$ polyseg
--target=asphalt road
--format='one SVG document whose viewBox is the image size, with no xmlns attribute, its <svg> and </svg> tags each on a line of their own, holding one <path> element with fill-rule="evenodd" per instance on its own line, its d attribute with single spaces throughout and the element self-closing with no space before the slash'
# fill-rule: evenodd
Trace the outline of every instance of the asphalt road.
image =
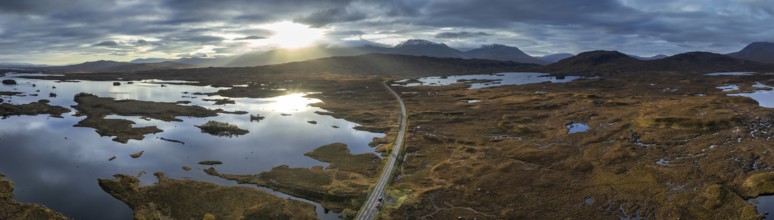
<svg viewBox="0 0 774 220">
<path fill-rule="evenodd" d="M 406 130 L 407 118 L 407 111 L 404 103 L 400 96 L 385 83 L 384 86 L 393 94 L 400 105 L 401 109 L 401 119 L 400 128 L 392 150 L 390 155 L 388 156 L 388 160 L 377 182 L 366 202 L 358 213 L 356 219 L 361 220 L 370 220 L 375 218 L 379 210 L 375 207 L 379 197 L 383 197 L 385 188 L 392 174 L 397 161 L 397 154 L 403 146 L 403 142 Z"/>
</svg>

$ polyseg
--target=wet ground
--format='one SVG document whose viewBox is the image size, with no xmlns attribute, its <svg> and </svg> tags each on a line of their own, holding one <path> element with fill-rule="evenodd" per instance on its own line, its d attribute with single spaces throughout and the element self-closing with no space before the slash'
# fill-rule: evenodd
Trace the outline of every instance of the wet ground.
<svg viewBox="0 0 774 220">
<path fill-rule="evenodd" d="M 399 88 L 409 110 L 411 127 L 406 144 L 406 155 L 400 176 L 389 190 L 388 197 L 396 203 L 387 205 L 382 217 L 395 219 L 410 215 L 418 218 L 537 219 L 608 219 L 641 217 L 649 219 L 757 219 L 764 213 L 746 199 L 774 193 L 772 167 L 774 163 L 770 150 L 774 125 L 774 110 L 767 104 L 774 96 L 757 97 L 743 94 L 766 94 L 772 84 L 772 74 L 739 74 L 691 75 L 676 73 L 632 73 L 593 79 L 579 79 L 564 83 L 542 83 L 474 88 L 465 84 L 482 82 L 470 81 L 439 86 L 406 80 L 405 84 L 418 84 Z M 733 85 L 734 90 L 717 88 L 726 85 Z M 465 100 L 483 100 L 476 103 L 469 103 Z"/>
</svg>

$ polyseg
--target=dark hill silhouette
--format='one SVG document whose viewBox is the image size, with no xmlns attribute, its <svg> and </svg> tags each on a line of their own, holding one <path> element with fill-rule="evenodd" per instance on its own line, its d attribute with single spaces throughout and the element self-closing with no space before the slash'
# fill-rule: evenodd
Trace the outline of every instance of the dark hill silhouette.
<svg viewBox="0 0 774 220">
<path fill-rule="evenodd" d="M 572 57 L 564 59 L 552 64 L 548 65 L 541 69 L 546 72 L 553 73 L 570 73 L 577 74 L 582 73 L 592 75 L 597 72 L 601 72 L 614 71 L 623 67 L 633 65 L 640 61 L 625 54 L 615 51 L 603 51 L 594 51 L 584 52 Z"/>
<path fill-rule="evenodd" d="M 556 54 L 551 54 L 540 57 L 537 57 L 537 58 L 547 62 L 550 63 L 554 63 L 564 59 L 569 58 L 575 56 L 574 54 L 566 53 L 558 53 Z"/>
<path fill-rule="evenodd" d="M 738 59 L 724 55 L 706 52 L 688 52 L 656 60 L 651 60 L 644 62 L 645 66 L 641 66 L 645 69 L 654 70 L 677 71 L 698 72 L 719 71 L 747 71 L 764 70 L 767 65 L 751 61 Z"/>
<path fill-rule="evenodd" d="M 158 70 L 175 69 L 194 68 L 198 66 L 167 61 L 155 63 L 133 63 L 101 60 L 99 61 L 87 62 L 79 64 L 64 66 L 42 68 L 42 70 L 50 72 L 80 73 L 107 72 L 132 72 L 139 71 Z"/>
<path fill-rule="evenodd" d="M 549 62 L 533 57 L 523 52 L 519 48 L 496 44 L 490 45 L 484 45 L 479 48 L 463 52 L 463 56 L 466 58 L 487 59 L 492 60 L 508 61 L 512 61 L 522 63 L 544 64 L 548 64 Z"/>
<path fill-rule="evenodd" d="M 706 52 L 691 52 L 679 54 L 661 59 L 651 60 L 639 60 L 622 53 L 615 51 L 593 51 L 582 53 L 578 55 L 541 68 L 540 70 L 552 73 L 561 74 L 594 75 L 604 75 L 626 73 L 655 72 L 671 72 L 693 74 L 700 74 L 712 72 L 743 71 L 752 71 L 757 72 L 770 71 L 774 70 L 774 65 L 760 63 L 752 61 L 738 59 L 724 55 Z"/>
<path fill-rule="evenodd" d="M 415 39 L 411 39 L 397 45 L 390 50 L 385 53 L 396 54 L 418 56 L 424 56 L 446 58 L 460 58 L 464 57 L 461 51 L 450 47 L 443 43 L 438 43 L 425 40 Z"/>
<path fill-rule="evenodd" d="M 328 57 L 341 56 L 355 56 L 373 53 L 436 57 L 445 58 L 488 59 L 494 60 L 509 61 L 523 63 L 546 64 L 546 62 L 528 55 L 516 47 L 501 45 L 485 45 L 479 48 L 464 52 L 450 47 L 445 44 L 419 39 L 413 39 L 402 42 L 394 47 L 386 47 L 375 45 L 366 45 L 346 47 L 332 47 L 320 46 L 296 49 L 277 49 L 264 52 L 254 52 L 231 57 L 224 57 L 212 59 L 187 60 L 179 59 L 173 61 L 183 63 L 188 63 L 203 66 L 247 67 L 295 62 Z M 155 61 L 159 59 L 142 59 L 135 62 Z"/>
<path fill-rule="evenodd" d="M 740 51 L 728 54 L 729 56 L 737 58 L 742 59 L 764 63 L 774 64 L 774 43 L 770 42 L 755 42 L 748 45 Z"/>
<path fill-rule="evenodd" d="M 279 49 L 263 52 L 249 53 L 238 56 L 228 63 L 226 66 L 235 67 L 244 67 L 266 65 L 285 63 L 292 62 L 296 62 L 320 58 L 338 56 L 354 56 L 372 53 L 383 53 L 390 49 L 387 48 L 369 45 L 353 47 L 314 47 L 295 49 Z"/>
<path fill-rule="evenodd" d="M 121 74 L 124 79 L 139 79 L 152 77 L 162 79 L 173 79 L 198 80 L 214 82 L 218 85 L 230 86 L 229 82 L 235 79 L 248 80 L 253 76 L 270 74 L 275 75 L 279 78 L 284 78 L 283 74 L 327 74 L 348 75 L 356 77 L 378 75 L 382 76 L 413 77 L 464 74 L 477 74 L 516 71 L 530 71 L 540 66 L 535 64 L 526 64 L 507 61 L 501 61 L 474 59 L 448 58 L 386 54 L 367 54 L 358 56 L 330 57 L 298 62 L 251 67 L 233 67 L 203 68 L 138 72 L 130 74 Z M 92 78 L 100 79 L 100 73 L 78 77 L 85 79 Z"/>
</svg>

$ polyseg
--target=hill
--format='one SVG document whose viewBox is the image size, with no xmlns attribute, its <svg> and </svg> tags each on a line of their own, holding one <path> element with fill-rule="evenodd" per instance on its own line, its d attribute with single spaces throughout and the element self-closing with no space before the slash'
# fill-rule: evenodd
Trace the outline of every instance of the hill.
<svg viewBox="0 0 774 220">
<path fill-rule="evenodd" d="M 501 45 L 484 45 L 479 48 L 464 52 L 441 43 L 418 39 L 410 39 L 392 47 L 387 47 L 370 44 L 350 46 L 319 46 L 296 49 L 278 49 L 262 52 L 255 52 L 229 57 L 207 58 L 184 58 L 172 60 L 168 59 L 148 58 L 132 60 L 132 63 L 142 63 L 166 61 L 170 61 L 201 66 L 226 67 L 246 67 L 277 64 L 302 61 L 327 57 L 344 56 L 355 56 L 373 53 L 450 58 L 485 59 L 523 63 L 544 64 L 550 63 L 528 55 L 516 47 Z"/>
<path fill-rule="evenodd" d="M 728 54 L 729 56 L 737 58 L 742 59 L 764 63 L 774 64 L 774 43 L 770 42 L 755 42 L 748 45 L 740 51 Z"/>
<path fill-rule="evenodd" d="M 349 47 L 315 47 L 296 49 L 279 49 L 263 52 L 249 53 L 234 57 L 232 61 L 228 62 L 225 66 L 234 67 L 243 67 L 276 64 L 301 61 L 336 56 L 354 56 L 372 53 L 385 53 L 389 48 L 367 45 L 365 46 Z"/>
<path fill-rule="evenodd" d="M 117 73 L 111 74 L 95 73 L 72 74 L 62 77 L 50 77 L 54 79 L 107 80 L 119 77 L 127 80 L 152 78 L 161 79 L 192 80 L 219 86 L 227 86 L 248 81 L 275 78 L 279 80 L 294 76 L 307 76 L 324 77 L 328 75 L 338 78 L 347 77 L 379 76 L 388 77 L 412 77 L 466 74 L 476 74 L 504 72 L 532 71 L 541 66 L 534 64 L 527 64 L 505 61 L 453 58 L 442 58 L 388 54 L 365 54 L 367 55 L 322 58 L 299 62 L 251 67 L 216 67 L 187 69 L 157 70 Z"/>
<path fill-rule="evenodd" d="M 661 59 L 649 60 L 640 60 L 616 51 L 593 51 L 582 53 L 578 55 L 541 68 L 541 71 L 560 74 L 603 75 L 622 73 L 659 72 L 676 72 L 694 74 L 700 74 L 712 72 L 743 71 L 754 71 L 758 72 L 774 70 L 774 65 L 766 64 L 745 60 L 735 58 L 724 55 L 706 52 L 691 52 L 679 54 Z"/>
<path fill-rule="evenodd" d="M 661 59 L 653 60 L 647 60 L 641 63 L 638 67 L 644 70 L 659 71 L 677 71 L 695 73 L 719 72 L 732 71 L 768 71 L 774 69 L 774 65 L 769 65 L 751 61 L 739 59 L 724 55 L 706 52 L 688 52 Z"/>
<path fill-rule="evenodd" d="M 463 52 L 463 57 L 467 58 L 484 59 L 506 61 L 512 61 L 522 63 L 544 64 L 548 64 L 549 62 L 533 57 L 523 52 L 519 48 L 496 44 L 490 45 L 484 45 L 479 48 Z"/>
<path fill-rule="evenodd" d="M 424 56 L 446 58 L 460 58 L 464 57 L 461 51 L 450 47 L 443 43 L 438 43 L 425 40 L 415 39 L 411 39 L 397 45 L 386 52 L 386 53 L 416 56 Z"/>
<path fill-rule="evenodd" d="M 593 75 L 602 71 L 614 71 L 623 67 L 636 64 L 639 60 L 617 51 L 603 51 L 594 51 L 584 52 L 577 55 L 557 62 L 540 69 L 543 71 L 553 73 L 567 73 L 578 74 L 582 73 L 586 74 Z"/>
<path fill-rule="evenodd" d="M 99 61 L 87 62 L 79 64 L 64 66 L 42 68 L 42 70 L 52 72 L 79 73 L 108 72 L 130 72 L 154 70 L 176 69 L 193 68 L 198 66 L 168 61 L 153 63 L 131 63 L 101 60 Z"/>
<path fill-rule="evenodd" d="M 554 63 L 564 59 L 569 58 L 575 56 L 574 54 L 566 53 L 558 53 L 556 54 L 551 54 L 540 57 L 537 57 L 537 58 L 547 62 L 550 63 Z"/>
</svg>

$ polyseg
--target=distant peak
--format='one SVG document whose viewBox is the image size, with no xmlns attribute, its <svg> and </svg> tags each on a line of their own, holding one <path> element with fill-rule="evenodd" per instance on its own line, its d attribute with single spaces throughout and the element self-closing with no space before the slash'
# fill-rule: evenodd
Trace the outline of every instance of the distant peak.
<svg viewBox="0 0 774 220">
<path fill-rule="evenodd" d="M 599 50 L 595 51 L 590 51 L 581 53 L 573 57 L 562 60 L 561 62 L 568 62 L 572 63 L 577 62 L 584 62 L 589 63 L 593 65 L 599 65 L 605 63 L 621 61 L 629 61 L 638 60 L 630 56 L 617 51 L 608 51 Z"/>
<path fill-rule="evenodd" d="M 406 41 L 405 41 L 395 46 L 395 48 L 399 48 L 409 46 L 422 46 L 426 45 L 431 46 L 442 46 L 440 45 L 446 46 L 446 45 L 442 43 L 438 43 L 426 40 L 418 39 L 411 39 Z"/>
<path fill-rule="evenodd" d="M 486 45 L 482 45 L 481 47 L 482 49 L 486 49 L 503 48 L 508 48 L 510 47 L 505 45 L 499 44 L 490 44 Z"/>
<path fill-rule="evenodd" d="M 749 45 L 761 45 L 770 46 L 774 46 L 774 42 L 754 42 Z"/>
<path fill-rule="evenodd" d="M 622 56 L 629 57 L 629 56 L 618 51 L 614 51 L 598 50 L 594 50 L 596 51 L 591 51 L 583 52 L 577 55 L 578 56 L 597 56 L 601 55 L 616 56 Z"/>
<path fill-rule="evenodd" d="M 118 63 L 117 61 L 109 60 L 96 60 L 98 61 L 94 61 L 84 62 L 87 63 Z"/>
<path fill-rule="evenodd" d="M 762 48 L 774 48 L 774 43 L 772 42 L 754 42 L 746 46 L 743 50 L 745 49 Z"/>
</svg>

